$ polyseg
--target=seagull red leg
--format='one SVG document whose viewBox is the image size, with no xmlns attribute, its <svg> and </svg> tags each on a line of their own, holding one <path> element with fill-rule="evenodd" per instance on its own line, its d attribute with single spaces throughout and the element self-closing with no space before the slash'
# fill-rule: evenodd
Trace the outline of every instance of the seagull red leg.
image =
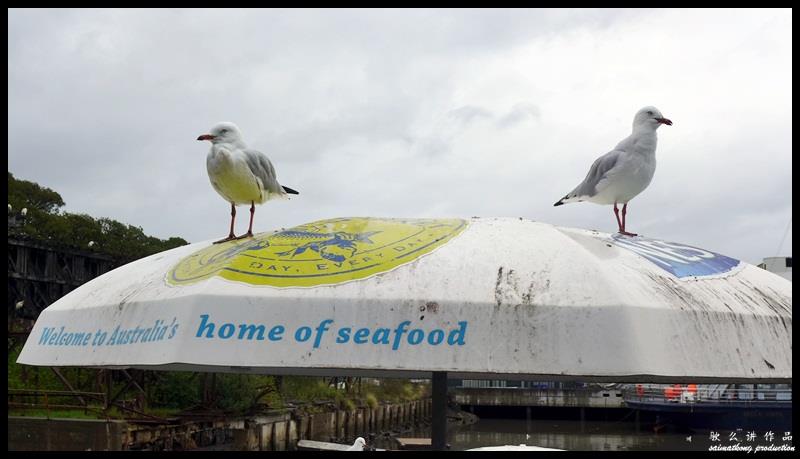
<svg viewBox="0 0 800 459">
<path fill-rule="evenodd" d="M 234 221 L 236 213 L 234 204 L 232 202 L 231 205 L 231 218 L 230 231 L 228 237 L 214 242 L 214 244 L 226 242 L 237 238 L 235 236 L 234 233 Z"/>
<path fill-rule="evenodd" d="M 250 219 L 249 228 L 247 233 L 243 235 L 238 237 L 237 239 L 239 239 L 247 237 L 253 237 L 252 228 L 255 209 L 254 203 L 255 202 L 251 201 L 250 215 Z"/>
<path fill-rule="evenodd" d="M 621 234 L 624 230 L 623 225 L 620 219 L 619 212 L 616 201 L 614 204 L 613 210 L 618 223 L 618 230 Z"/>
<path fill-rule="evenodd" d="M 250 219 L 248 231 L 246 235 L 246 236 L 250 237 L 253 237 L 252 229 L 254 216 L 255 208 L 254 203 L 255 202 L 251 201 L 250 215 Z"/>
<path fill-rule="evenodd" d="M 623 206 L 622 211 L 622 224 L 620 233 L 625 235 L 632 236 L 637 236 L 637 234 L 628 232 L 625 229 L 626 214 L 627 208 L 627 204 L 626 202 Z"/>
<path fill-rule="evenodd" d="M 622 227 L 623 231 L 625 231 L 626 223 L 626 218 L 627 204 L 626 202 L 623 206 L 622 211 Z"/>
</svg>

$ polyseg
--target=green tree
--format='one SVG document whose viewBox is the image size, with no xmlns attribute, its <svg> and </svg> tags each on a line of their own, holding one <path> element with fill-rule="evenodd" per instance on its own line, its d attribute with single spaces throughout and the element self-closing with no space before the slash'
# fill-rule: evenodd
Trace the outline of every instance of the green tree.
<svg viewBox="0 0 800 459">
<path fill-rule="evenodd" d="M 57 192 L 33 182 L 16 178 L 8 171 L 9 204 L 14 208 L 12 212 L 18 215 L 22 208 L 27 208 L 27 214 L 24 219 L 20 217 L 21 225 L 10 230 L 14 235 L 21 236 L 47 243 L 63 245 L 86 250 L 90 241 L 94 242 L 92 250 L 110 255 L 123 261 L 130 261 L 187 244 L 187 241 L 179 237 L 172 237 L 166 240 L 146 235 L 142 228 L 122 223 L 109 218 L 95 218 L 86 214 L 76 214 L 60 211 L 65 203 Z"/>
<path fill-rule="evenodd" d="M 50 189 L 29 181 L 16 179 L 11 172 L 8 172 L 8 183 L 9 203 L 17 210 L 24 208 L 28 208 L 28 210 L 37 209 L 47 213 L 56 213 L 65 204 L 61 196 L 56 192 Z"/>
</svg>

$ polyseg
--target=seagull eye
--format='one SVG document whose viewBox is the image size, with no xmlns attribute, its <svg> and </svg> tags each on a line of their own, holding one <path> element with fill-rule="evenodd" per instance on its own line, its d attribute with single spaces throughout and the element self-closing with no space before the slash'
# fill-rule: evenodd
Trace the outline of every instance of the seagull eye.
<svg viewBox="0 0 800 459">
<path fill-rule="evenodd" d="M 223 129 L 219 132 L 222 134 L 225 134 L 227 131 L 227 129 Z"/>
<path fill-rule="evenodd" d="M 652 116 L 653 114 L 653 112 L 652 111 L 648 111 L 647 114 Z"/>
</svg>

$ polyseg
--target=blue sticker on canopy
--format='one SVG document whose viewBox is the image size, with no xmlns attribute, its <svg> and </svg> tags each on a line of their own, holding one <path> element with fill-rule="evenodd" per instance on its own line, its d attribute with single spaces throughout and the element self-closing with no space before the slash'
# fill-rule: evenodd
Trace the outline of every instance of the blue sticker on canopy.
<svg viewBox="0 0 800 459">
<path fill-rule="evenodd" d="M 611 237 L 613 243 L 618 246 L 634 252 L 679 278 L 718 275 L 728 272 L 739 265 L 741 261 L 706 250 L 686 245 L 641 237 L 629 237 L 616 234 Z"/>
</svg>

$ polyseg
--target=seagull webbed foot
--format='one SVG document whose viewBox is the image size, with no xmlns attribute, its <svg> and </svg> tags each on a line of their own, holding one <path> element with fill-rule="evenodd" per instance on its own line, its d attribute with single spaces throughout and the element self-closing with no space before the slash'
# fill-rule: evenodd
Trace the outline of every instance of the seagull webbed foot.
<svg viewBox="0 0 800 459">
<path fill-rule="evenodd" d="M 238 239 L 244 236 L 236 237 L 232 232 L 229 236 L 223 239 L 213 242 L 213 244 L 217 244 L 226 242 Z"/>
</svg>

